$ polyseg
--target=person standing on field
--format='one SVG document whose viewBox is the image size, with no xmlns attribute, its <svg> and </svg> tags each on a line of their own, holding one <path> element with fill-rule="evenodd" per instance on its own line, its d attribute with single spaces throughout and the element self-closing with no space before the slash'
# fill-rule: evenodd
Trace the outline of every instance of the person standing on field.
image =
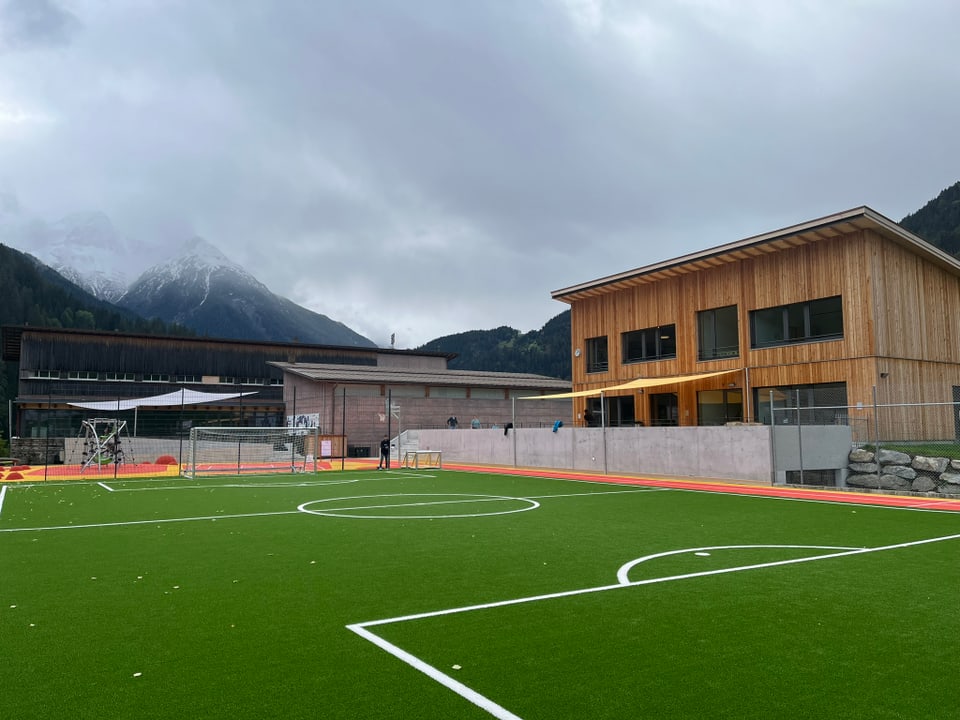
<svg viewBox="0 0 960 720">
<path fill-rule="evenodd" d="M 380 443 L 380 458 L 378 466 L 378 470 L 386 468 L 389 469 L 390 442 L 388 437 L 384 436 Z"/>
</svg>

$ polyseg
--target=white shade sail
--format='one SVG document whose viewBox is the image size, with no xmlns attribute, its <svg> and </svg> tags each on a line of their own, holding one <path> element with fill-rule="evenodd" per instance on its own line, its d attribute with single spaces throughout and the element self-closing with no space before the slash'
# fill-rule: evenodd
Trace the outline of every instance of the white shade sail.
<svg viewBox="0 0 960 720">
<path fill-rule="evenodd" d="M 90 410 L 109 411 L 117 411 L 128 410 L 143 407 L 172 407 L 184 405 L 210 404 L 245 396 L 256 394 L 257 391 L 238 393 L 210 393 L 182 388 L 175 391 L 159 395 L 137 398 L 108 400 L 110 401 L 76 402 L 67 403 L 71 406 Z"/>
</svg>

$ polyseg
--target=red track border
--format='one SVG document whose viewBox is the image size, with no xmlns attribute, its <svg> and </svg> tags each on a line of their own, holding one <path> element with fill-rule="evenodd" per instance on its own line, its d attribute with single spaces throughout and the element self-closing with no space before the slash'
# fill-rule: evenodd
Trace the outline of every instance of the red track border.
<svg viewBox="0 0 960 720">
<path fill-rule="evenodd" d="M 463 471 L 488 472 L 509 475 L 552 477 L 584 481 L 609 483 L 755 496 L 891 507 L 950 512 L 960 512 L 960 497 L 909 496 L 839 490 L 824 488 L 804 488 L 743 483 L 732 481 L 668 478 L 651 478 L 614 474 L 599 474 L 535 468 L 517 468 L 498 466 L 470 465 L 456 465 L 444 463 L 444 469 Z"/>
</svg>

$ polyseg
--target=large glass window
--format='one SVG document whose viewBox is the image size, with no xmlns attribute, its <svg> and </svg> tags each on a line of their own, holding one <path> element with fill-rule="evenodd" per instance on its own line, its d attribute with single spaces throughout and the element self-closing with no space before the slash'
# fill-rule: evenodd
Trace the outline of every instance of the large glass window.
<svg viewBox="0 0 960 720">
<path fill-rule="evenodd" d="M 719 389 L 715 390 L 699 391 L 697 395 L 698 407 L 698 424 L 702 426 L 710 426 L 723 425 L 729 422 L 739 422 L 743 420 L 743 395 L 741 389 Z"/>
<path fill-rule="evenodd" d="M 698 312 L 698 360 L 708 360 L 739 356 L 739 336 L 737 306 L 733 305 Z"/>
<path fill-rule="evenodd" d="M 622 333 L 622 358 L 624 363 L 629 363 L 664 359 L 676 357 L 676 337 L 675 324 Z"/>
<path fill-rule="evenodd" d="M 586 339 L 586 361 L 588 373 L 603 372 L 608 371 L 608 338 L 605 336 Z"/>
<path fill-rule="evenodd" d="M 751 313 L 751 333 L 752 347 L 759 348 L 786 344 L 821 340 L 838 339 L 843 337 L 843 324 L 842 303 L 840 295 L 794 304 L 757 310 Z"/>
<path fill-rule="evenodd" d="M 787 387 L 765 387 L 755 388 L 753 397 L 757 422 L 770 425 L 773 418 L 777 424 L 834 424 L 838 422 L 847 422 L 847 385 L 841 382 L 816 384 Z"/>
</svg>

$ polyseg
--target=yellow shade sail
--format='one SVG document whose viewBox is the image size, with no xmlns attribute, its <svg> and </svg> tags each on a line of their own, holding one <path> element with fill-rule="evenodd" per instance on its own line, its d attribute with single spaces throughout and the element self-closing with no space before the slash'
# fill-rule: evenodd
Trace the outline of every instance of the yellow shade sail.
<svg viewBox="0 0 960 720">
<path fill-rule="evenodd" d="M 595 396 L 614 391 L 636 389 L 691 382 L 721 375 L 742 372 L 742 368 L 733 370 L 719 371 L 691 375 L 673 376 L 654 378 L 640 378 L 621 384 L 587 390 L 565 393 L 523 397 L 518 399 L 527 400 L 556 399 Z"/>
</svg>

